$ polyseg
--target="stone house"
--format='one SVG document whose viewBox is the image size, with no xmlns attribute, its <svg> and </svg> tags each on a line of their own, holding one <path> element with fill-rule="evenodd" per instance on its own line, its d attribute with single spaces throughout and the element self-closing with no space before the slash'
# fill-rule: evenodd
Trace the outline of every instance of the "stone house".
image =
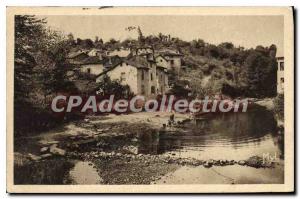
<svg viewBox="0 0 300 199">
<path fill-rule="evenodd" d="M 89 56 L 86 52 L 82 51 L 78 51 L 76 52 L 72 52 L 67 55 L 66 59 L 68 63 L 73 64 L 80 64 L 82 60 L 83 60 L 89 57 Z"/>
<path fill-rule="evenodd" d="M 181 70 L 182 65 L 182 61 L 181 60 L 183 55 L 179 52 L 174 50 L 165 49 L 158 52 L 158 54 L 155 58 L 157 65 L 168 69 L 169 70 L 173 70 L 179 74 Z"/>
<path fill-rule="evenodd" d="M 131 53 L 130 49 L 122 48 L 118 49 L 116 49 L 112 51 L 107 51 L 106 56 L 117 56 L 121 58 L 125 58 L 129 56 L 128 55 Z"/>
<path fill-rule="evenodd" d="M 140 46 L 138 47 L 134 47 L 130 49 L 131 51 L 131 53 L 133 56 L 140 55 L 152 54 L 152 55 L 154 54 L 154 50 L 153 47 L 149 46 Z"/>
<path fill-rule="evenodd" d="M 94 75 L 98 75 L 104 71 L 104 60 L 99 58 L 98 56 L 92 56 L 94 57 L 89 57 L 81 61 L 79 65 L 76 67 L 78 68 L 80 72 Z"/>
<path fill-rule="evenodd" d="M 102 54 L 103 54 L 102 50 L 100 50 L 95 48 L 91 50 L 87 53 L 89 55 L 87 56 L 93 57 L 97 56 L 98 57 L 101 59 L 102 59 Z"/>
<path fill-rule="evenodd" d="M 133 93 L 137 95 L 143 95 L 146 99 L 151 98 L 155 98 L 159 94 L 164 94 L 166 91 L 168 83 L 168 77 L 166 69 L 162 67 L 157 67 L 156 63 L 152 60 L 148 60 L 148 59 L 142 56 L 134 56 L 127 60 L 123 60 L 115 65 L 111 67 L 96 77 L 96 82 L 100 82 L 105 74 L 109 76 L 113 80 L 119 80 L 122 85 L 128 85 Z"/>
</svg>

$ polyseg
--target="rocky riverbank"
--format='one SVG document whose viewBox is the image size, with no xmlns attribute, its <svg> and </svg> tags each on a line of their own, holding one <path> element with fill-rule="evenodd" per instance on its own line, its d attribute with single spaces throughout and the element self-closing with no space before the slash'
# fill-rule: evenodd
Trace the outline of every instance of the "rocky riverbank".
<svg viewBox="0 0 300 199">
<path fill-rule="evenodd" d="M 185 156 L 177 152 L 173 146 L 169 146 L 177 136 L 183 136 L 184 139 L 189 138 L 193 132 L 187 132 L 185 124 L 192 125 L 189 114 L 174 114 L 174 120 L 170 125 L 170 113 L 158 114 L 160 113 L 139 113 L 138 116 L 134 114 L 113 116 L 114 115 L 89 117 L 82 121 L 76 122 L 68 124 L 62 129 L 46 133 L 42 135 L 28 138 L 19 139 L 15 148 L 15 172 L 26 170 L 26 172 L 21 172 L 22 176 L 16 175 L 16 181 L 22 184 L 69 184 L 86 183 L 117 184 L 149 184 L 158 182 L 165 176 L 176 171 L 181 168 L 201 168 L 204 170 L 210 170 L 214 168 L 239 167 L 262 169 L 266 169 L 271 170 L 279 166 L 280 163 L 274 161 L 264 160 L 262 156 L 257 155 L 245 158 L 231 159 L 226 158 L 222 159 L 198 155 L 196 159 L 189 153 Z M 81 174 L 75 172 L 82 172 L 84 171 L 90 171 L 99 175 L 99 182 L 96 177 L 91 180 L 80 178 Z M 169 137 L 170 141 L 162 143 L 160 139 Z M 165 151 L 159 151 L 159 142 Z M 59 179 L 51 179 L 56 177 L 58 172 L 60 176 Z M 181 142 L 181 139 L 175 142 Z"/>
</svg>

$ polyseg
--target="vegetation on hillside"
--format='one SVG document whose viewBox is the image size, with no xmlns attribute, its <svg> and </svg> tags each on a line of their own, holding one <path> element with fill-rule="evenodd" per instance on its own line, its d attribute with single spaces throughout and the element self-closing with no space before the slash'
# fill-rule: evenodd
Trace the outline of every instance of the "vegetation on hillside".
<svg viewBox="0 0 300 199">
<path fill-rule="evenodd" d="M 201 97 L 218 93 L 222 93 L 227 94 L 233 97 L 241 96 L 258 97 L 271 97 L 276 95 L 276 46 L 274 45 L 267 47 L 258 46 L 254 49 L 245 49 L 242 47 L 237 47 L 228 41 L 217 45 L 206 43 L 204 40 L 198 39 L 191 41 L 184 41 L 178 38 L 162 34 L 145 36 L 140 28 L 130 27 L 138 31 L 138 39 L 127 39 L 120 41 L 113 39 L 105 42 L 97 36 L 94 41 L 91 39 L 75 39 L 72 34 L 65 36 L 60 32 L 49 29 L 46 25 L 46 21 L 29 15 L 17 15 L 15 18 L 15 36 L 14 113 L 15 132 L 20 132 L 33 131 L 48 128 L 56 124 L 57 119 L 53 117 L 49 108 L 49 103 L 53 97 L 60 92 L 75 92 L 79 90 L 74 83 L 67 78 L 67 68 L 66 56 L 69 52 L 79 50 L 97 48 L 105 50 L 111 50 L 123 47 L 128 48 L 141 45 L 152 46 L 155 50 L 159 50 L 163 48 L 169 48 L 178 50 L 183 54 L 182 63 L 186 69 L 181 72 L 179 76 L 174 73 L 170 73 L 170 82 L 173 83 L 173 92 L 179 94 L 187 95 L 192 90 L 192 97 Z M 132 94 L 128 88 L 122 87 L 119 83 L 106 80 L 98 85 L 107 93 L 111 93 L 107 87 L 109 83 L 113 84 L 118 94 L 131 96 Z M 78 78 L 84 79 L 84 74 Z"/>
</svg>

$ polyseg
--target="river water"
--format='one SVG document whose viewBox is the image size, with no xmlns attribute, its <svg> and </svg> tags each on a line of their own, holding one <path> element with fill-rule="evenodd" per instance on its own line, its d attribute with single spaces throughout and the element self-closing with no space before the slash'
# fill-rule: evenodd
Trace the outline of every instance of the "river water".
<svg viewBox="0 0 300 199">
<path fill-rule="evenodd" d="M 189 158 L 194 158 L 202 160 L 214 159 L 217 160 L 245 160 L 252 156 L 269 157 L 277 162 L 275 168 L 261 169 L 257 169 L 249 167 L 236 165 L 221 167 L 213 167 L 211 168 L 182 166 L 174 172 L 168 174 L 154 183 L 179 184 L 189 184 L 193 183 L 204 184 L 235 183 L 239 184 L 260 183 L 283 183 L 284 179 L 284 132 L 277 131 L 277 123 L 273 113 L 262 108 L 257 108 L 244 113 L 232 113 L 208 115 L 204 117 L 193 120 L 180 125 L 180 129 L 173 132 L 167 131 L 140 132 L 136 135 L 131 135 L 129 139 L 120 138 L 123 142 L 116 142 L 110 143 L 109 150 L 113 150 L 124 147 L 130 148 L 134 153 L 143 154 L 158 154 L 176 157 Z M 15 168 L 16 175 L 15 179 L 18 184 L 98 184 L 104 183 L 100 172 L 92 162 L 88 162 L 76 160 L 51 159 L 47 161 L 29 165 L 22 168 Z M 111 168 L 116 170 L 117 173 L 119 168 Z M 30 176 L 22 176 L 26 174 Z"/>
<path fill-rule="evenodd" d="M 278 131 L 276 121 L 272 112 L 260 108 L 243 113 L 227 113 L 210 116 L 192 121 L 184 124 L 183 131 L 175 133 L 159 132 L 148 134 L 142 132 L 137 136 L 139 141 L 138 146 L 138 153 L 153 154 L 172 154 L 173 156 L 186 157 L 190 157 L 200 159 L 225 159 L 244 160 L 252 156 L 267 156 L 269 155 L 278 158 L 278 160 L 283 159 L 284 147 L 283 133 Z"/>
</svg>

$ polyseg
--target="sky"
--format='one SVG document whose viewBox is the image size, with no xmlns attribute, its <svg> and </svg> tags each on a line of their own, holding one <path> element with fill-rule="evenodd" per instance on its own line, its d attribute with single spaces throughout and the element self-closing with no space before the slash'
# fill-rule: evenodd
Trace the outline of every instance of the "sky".
<svg viewBox="0 0 300 199">
<path fill-rule="evenodd" d="M 202 39 L 206 42 L 214 44 L 218 44 L 224 42 L 231 42 L 236 46 L 242 46 L 246 48 L 254 48 L 258 45 L 269 46 L 274 43 L 277 47 L 277 55 L 283 55 L 284 25 L 284 21 L 283 16 L 196 16 L 176 16 L 172 15 L 152 16 L 94 16 L 82 16 L 51 15 L 39 17 L 46 17 L 49 26 L 54 29 L 59 30 L 67 34 L 72 33 L 76 39 L 78 37 L 84 39 L 89 38 L 93 40 L 97 36 L 107 42 L 111 37 L 117 40 L 122 40 L 128 38 L 137 38 L 137 31 L 125 31 L 126 27 L 133 26 L 139 26 L 145 36 L 158 33 L 169 34 L 173 37 L 178 37 L 184 40 L 189 41 L 196 39 Z"/>
</svg>

